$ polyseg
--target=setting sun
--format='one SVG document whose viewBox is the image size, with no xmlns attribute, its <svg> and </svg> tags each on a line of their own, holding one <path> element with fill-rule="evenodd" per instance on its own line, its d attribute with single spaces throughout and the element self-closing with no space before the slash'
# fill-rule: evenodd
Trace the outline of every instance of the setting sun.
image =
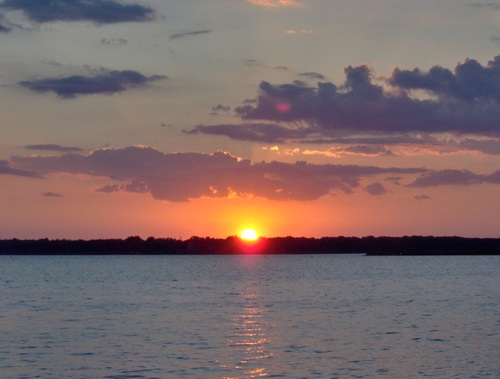
<svg viewBox="0 0 500 379">
<path fill-rule="evenodd" d="M 247 241 L 254 241 L 258 239 L 259 237 L 258 233 L 253 229 L 251 228 L 247 228 L 243 230 L 242 230 L 240 234 L 240 238 Z"/>
</svg>

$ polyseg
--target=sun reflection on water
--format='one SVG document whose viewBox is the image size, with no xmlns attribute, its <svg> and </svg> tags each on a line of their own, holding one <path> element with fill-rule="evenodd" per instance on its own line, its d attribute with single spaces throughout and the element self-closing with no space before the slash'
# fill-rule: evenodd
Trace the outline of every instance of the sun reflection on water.
<svg viewBox="0 0 500 379">
<path fill-rule="evenodd" d="M 242 372 L 242 376 L 237 376 L 237 378 L 253 378 L 266 377 L 269 375 L 266 369 L 266 361 L 273 357 L 269 349 L 270 342 L 268 332 L 268 326 L 264 319 L 264 308 L 259 301 L 259 295 L 258 290 L 251 288 L 247 288 L 244 292 L 240 294 L 242 305 L 241 311 L 233 316 L 233 332 L 230 337 L 230 347 L 235 349 L 234 355 L 239 361 L 235 362 L 234 369 Z M 232 379 L 236 377 L 229 377 L 225 379 Z"/>
</svg>

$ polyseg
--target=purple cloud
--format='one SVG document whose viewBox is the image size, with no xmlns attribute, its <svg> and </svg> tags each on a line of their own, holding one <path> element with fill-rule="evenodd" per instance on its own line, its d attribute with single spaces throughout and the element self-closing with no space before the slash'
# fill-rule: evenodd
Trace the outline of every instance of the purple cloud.
<svg viewBox="0 0 500 379">
<path fill-rule="evenodd" d="M 134 4 L 125 4 L 112 0 L 58 0 L 44 1 L 22 0 L 4 0 L 0 7 L 8 10 L 21 11 L 32 21 L 40 23 L 63 21 L 89 21 L 99 24 L 107 24 L 127 22 L 136 22 L 151 21 L 155 13 L 153 9 L 145 6 Z"/>
<path fill-rule="evenodd" d="M 14 168 L 11 167 L 10 162 L 4 160 L 0 160 L 0 175 L 9 175 L 26 177 L 33 178 L 41 178 L 41 176 L 37 173 L 33 171 L 26 170 Z"/>
<path fill-rule="evenodd" d="M 63 146 L 56 144 L 32 144 L 24 146 L 25 149 L 30 150 L 50 151 L 57 152 L 79 152 L 83 151 L 83 150 L 77 147 L 73 147 Z"/>
<path fill-rule="evenodd" d="M 20 85 L 33 91 L 41 93 L 53 91 L 61 98 L 73 98 L 80 95 L 99 94 L 111 94 L 124 91 L 129 88 L 133 87 L 144 86 L 149 82 L 167 78 L 163 76 L 156 75 L 147 77 L 137 71 L 127 70 L 121 71 L 106 71 L 90 76 L 82 76 L 78 75 L 61 78 L 51 78 L 19 82 Z"/>
<path fill-rule="evenodd" d="M 490 175 L 475 174 L 467 170 L 463 170 L 445 169 L 447 170 L 431 171 L 422 174 L 412 183 L 408 185 L 411 187 L 431 187 L 447 185 L 470 185 L 486 183 L 500 184 L 500 171 L 497 171 Z"/>
<path fill-rule="evenodd" d="M 213 154 L 187 153 L 165 154 L 151 148 L 141 147 L 128 147 L 121 149 L 111 149 L 97 150 L 87 155 L 70 153 L 59 156 L 29 157 L 12 157 L 11 162 L 20 170 L 32 170 L 41 174 L 59 172 L 106 177 L 127 184 L 112 184 L 102 187 L 97 191 L 110 193 L 119 191 L 138 192 L 148 192 L 156 199 L 172 201 L 183 201 L 203 197 L 254 196 L 276 200 L 313 200 L 340 190 L 348 194 L 360 187 L 361 180 L 382 174 L 396 175 L 415 174 L 426 172 L 421 168 L 383 168 L 371 166 L 339 165 L 326 164 L 322 165 L 309 164 L 305 162 L 288 163 L 272 162 L 251 163 L 249 159 L 241 159 L 226 153 L 218 152 Z"/>
<path fill-rule="evenodd" d="M 480 63 L 473 59 L 467 59 L 463 64 L 459 63 L 453 72 L 440 66 L 434 66 L 427 72 L 423 72 L 417 68 L 411 70 L 403 70 L 396 68 L 389 80 L 390 84 L 405 89 L 421 89 L 429 91 L 435 95 L 449 99 L 468 102 L 479 101 L 487 101 L 492 100 L 500 104 L 500 55 L 497 56 L 484 67 Z"/>
<path fill-rule="evenodd" d="M 428 134 L 448 132 L 492 136 L 500 136 L 500 54 L 485 66 L 472 59 L 468 59 L 462 64 L 458 64 L 454 72 L 436 65 L 427 72 L 417 69 L 410 71 L 397 68 L 386 82 L 390 89 L 374 83 L 374 73 L 365 65 L 354 67 L 350 66 L 345 69 L 345 82 L 339 86 L 329 82 L 319 82 L 315 88 L 300 82 L 275 85 L 265 81 L 261 82 L 258 96 L 253 103 L 246 101 L 234 111 L 245 123 L 241 125 L 199 125 L 190 132 L 225 135 L 231 138 L 273 143 L 294 139 L 308 139 L 307 142 L 327 143 L 329 139 L 344 135 L 355 135 L 369 133 L 400 136 L 415 133 L 424 133 Z M 426 98 L 412 97 L 412 90 L 424 90 L 435 97 Z"/>
<path fill-rule="evenodd" d="M 374 196 L 378 196 L 386 193 L 387 191 L 383 185 L 377 182 L 375 182 L 364 187 L 365 191 L 367 191 L 370 195 Z"/>
</svg>

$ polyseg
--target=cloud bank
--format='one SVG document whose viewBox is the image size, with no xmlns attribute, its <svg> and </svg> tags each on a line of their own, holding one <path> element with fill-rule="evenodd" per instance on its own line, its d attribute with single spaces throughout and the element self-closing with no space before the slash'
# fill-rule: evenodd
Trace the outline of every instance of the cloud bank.
<svg viewBox="0 0 500 379">
<path fill-rule="evenodd" d="M 105 71 L 98 73 L 93 76 L 85 76 L 77 75 L 61 78 L 50 78 L 19 82 L 18 84 L 35 92 L 41 93 L 48 92 L 55 92 L 60 98 L 74 98 L 79 95 L 102 94 L 111 94 L 124 91 L 129 88 L 143 86 L 152 81 L 160 80 L 167 78 L 164 76 L 156 75 L 148 77 L 136 71 L 131 70 L 115 71 Z"/>
<path fill-rule="evenodd" d="M 5 0 L 0 6 L 0 9 L 22 11 L 28 19 L 34 22 L 43 23 L 61 21 L 89 21 L 98 24 L 107 24 L 127 22 L 137 22 L 152 21 L 155 12 L 152 8 L 135 4 L 125 4 L 112 0 L 55 0 L 47 1 L 25 0 Z"/>
<path fill-rule="evenodd" d="M 484 66 L 472 58 L 458 64 L 453 71 L 436 65 L 426 72 L 420 69 L 406 70 L 395 68 L 391 76 L 384 81 L 385 86 L 375 83 L 373 71 L 366 65 L 345 68 L 345 81 L 340 87 L 330 82 L 319 82 L 315 88 L 300 82 L 276 85 L 263 80 L 259 86 L 259 94 L 254 103 L 245 102 L 234 110 L 244 123 L 240 125 L 198 125 L 189 132 L 224 135 L 234 139 L 258 141 L 272 143 L 295 139 L 314 141 L 324 143 L 330 138 L 368 133 L 390 135 L 404 135 L 419 133 L 433 134 L 446 132 L 494 137 L 500 137 L 500 54 Z"/>
<path fill-rule="evenodd" d="M 126 148 L 97 150 L 87 154 L 68 153 L 60 156 L 30 157 L 12 157 L 11 162 L 19 172 L 35 172 L 41 175 L 60 172 L 78 175 L 82 174 L 107 178 L 116 181 L 97 190 L 106 193 L 122 191 L 137 193 L 149 192 L 155 199 L 177 202 L 204 197 L 257 197 L 275 200 L 314 200 L 338 191 L 349 194 L 361 187 L 362 181 L 381 174 L 400 175 L 413 175 L 427 172 L 422 168 L 383 168 L 371 166 L 341 165 L 324 164 L 320 165 L 297 162 L 293 164 L 276 162 L 253 163 L 247 159 L 243 159 L 221 152 L 212 154 L 190 153 L 165 154 L 152 148 L 135 146 Z M 371 195 L 380 195 L 386 191 L 380 184 L 372 184 L 365 188 Z"/>
</svg>

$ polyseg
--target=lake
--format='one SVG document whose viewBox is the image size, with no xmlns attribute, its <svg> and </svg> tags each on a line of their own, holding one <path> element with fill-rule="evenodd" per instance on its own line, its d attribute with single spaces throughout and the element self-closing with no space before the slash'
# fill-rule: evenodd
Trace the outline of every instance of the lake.
<svg viewBox="0 0 500 379">
<path fill-rule="evenodd" d="M 0 376 L 5 379 L 42 378 L 270 378 L 500 378 L 500 256 L 369 257 L 361 255 L 242 255 L 238 256 L 0 256 Z"/>
</svg>

